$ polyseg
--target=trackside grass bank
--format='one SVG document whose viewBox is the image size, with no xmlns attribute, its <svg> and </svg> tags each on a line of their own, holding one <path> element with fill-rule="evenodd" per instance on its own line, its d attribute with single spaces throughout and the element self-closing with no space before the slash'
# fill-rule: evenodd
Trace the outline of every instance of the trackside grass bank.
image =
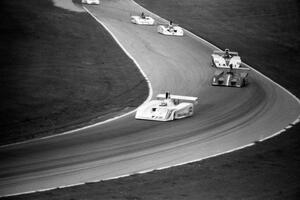
<svg viewBox="0 0 300 200">
<path fill-rule="evenodd" d="M 215 45 L 223 49 L 228 48 L 234 51 L 238 51 L 243 61 L 250 65 L 291 91 L 298 96 L 300 96 L 299 84 L 300 76 L 300 70 L 299 65 L 300 61 L 299 52 L 300 40 L 299 15 L 299 4 L 297 0 L 288 0 L 284 1 L 276 0 L 255 0 L 251 1 L 241 0 L 189 0 L 185 1 L 171 0 L 137 0 L 136 2 L 153 12 L 166 19 L 178 24 Z"/>
<path fill-rule="evenodd" d="M 292 129 L 285 134 L 268 141 L 258 144 L 252 147 L 214 158 L 181 166 L 139 175 L 135 175 L 119 179 L 94 183 L 90 183 L 80 186 L 61 189 L 57 189 L 45 192 L 31 194 L 12 197 L 2 199 L 15 200 L 25 200 L 29 199 L 34 200 L 105 200 L 150 200 L 157 199 L 178 200 L 176 199 L 197 200 L 201 199 L 210 200 L 255 200 L 259 199 L 282 200 L 296 200 L 299 195 L 299 175 L 300 171 L 299 164 L 299 139 L 298 134 L 300 130 L 299 127 Z"/>
<path fill-rule="evenodd" d="M 147 84 L 135 65 L 125 54 L 106 31 L 93 19 L 86 13 L 74 12 L 54 7 L 51 0 L 28 0 L 24 1 L 12 0 L 2 0 L 1 5 L 1 46 L 1 75 L 0 81 L 1 87 L 0 114 L 0 122 L 1 136 L 0 145 L 57 133 L 79 127 L 102 120 L 120 112 L 127 112 L 139 105 L 145 100 L 148 94 Z"/>
</svg>

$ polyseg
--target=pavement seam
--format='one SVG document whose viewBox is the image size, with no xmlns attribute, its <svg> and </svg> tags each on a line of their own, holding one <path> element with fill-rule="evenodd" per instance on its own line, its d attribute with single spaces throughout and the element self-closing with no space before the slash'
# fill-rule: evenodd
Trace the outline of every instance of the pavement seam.
<svg viewBox="0 0 300 200">
<path fill-rule="evenodd" d="M 268 77 L 259 71 L 255 69 L 249 65 L 243 62 L 243 64 L 260 75 L 264 78 L 268 80 L 283 90 L 295 99 L 298 103 L 300 106 L 300 99 L 298 98 L 288 90 Z M 271 138 L 276 136 L 285 131 L 289 128 L 291 128 L 290 125 L 290 124 L 295 125 L 300 122 L 300 113 L 297 118 L 286 127 L 273 134 L 270 136 L 268 136 L 258 141 L 264 141 Z M 185 32 L 189 34 L 195 38 L 218 50 L 220 50 L 222 49 L 213 44 L 198 36 L 190 31 L 183 28 Z M 149 13 L 159 19 L 168 23 L 168 20 L 165 19 L 154 13 L 143 7 L 137 3 L 133 0 L 129 0 L 134 4 L 135 4 Z"/>
<path fill-rule="evenodd" d="M 56 189 L 64 188 L 81 185 L 85 184 L 94 183 L 116 179 L 126 177 L 137 174 L 142 174 L 150 172 L 157 170 L 161 170 L 169 168 L 183 165 L 196 162 L 226 154 L 239 150 L 255 145 L 258 142 L 256 141 L 245 145 L 212 155 L 190 161 L 168 166 L 152 169 L 142 171 L 131 174 L 126 174 L 109 178 L 90 181 L 82 183 L 73 184 L 51 188 L 43 189 L 39 190 L 13 194 L 1 196 L 0 197 L 17 196 L 17 195 L 26 194 L 51 190 Z M 83 6 L 84 9 L 98 22 L 109 32 L 118 44 L 128 56 L 128 57 L 132 59 L 138 67 L 145 78 L 148 84 L 149 88 L 149 95 L 146 101 L 142 105 L 148 101 L 152 98 L 153 92 L 151 84 L 146 75 L 134 59 L 127 51 L 118 40 L 110 30 L 95 16 L 85 7 Z M 290 95 L 300 104 L 300 100 L 293 94 L 288 90 L 252 67 L 250 65 L 243 63 L 257 73 L 282 89 Z M 271 135 L 257 141 L 260 142 L 267 140 L 285 132 L 287 129 L 292 128 L 292 125 L 296 125 L 300 120 L 300 113 L 297 118 L 291 123 L 286 127 Z M 220 48 L 214 45 L 200 37 L 189 31 L 185 29 L 183 30 L 188 33 L 192 36 L 213 47 L 219 50 L 221 50 Z M 115 120 L 115 118 L 112 118 L 103 122 L 71 131 L 69 132 L 71 133 L 80 130 L 94 126 L 102 124 Z M 133 0 L 131 0 L 132 2 L 163 21 L 168 21 L 159 16 L 144 8 L 138 4 Z M 135 110 L 120 116 L 116 119 L 123 117 L 132 113 L 136 111 L 136 108 Z M 70 134 L 68 133 L 62 133 L 62 134 L 51 136 L 53 137 L 66 134 Z M 46 139 L 50 137 L 40 138 L 41 139 Z M 4 146 L 0 146 L 0 148 L 2 147 Z"/>
</svg>

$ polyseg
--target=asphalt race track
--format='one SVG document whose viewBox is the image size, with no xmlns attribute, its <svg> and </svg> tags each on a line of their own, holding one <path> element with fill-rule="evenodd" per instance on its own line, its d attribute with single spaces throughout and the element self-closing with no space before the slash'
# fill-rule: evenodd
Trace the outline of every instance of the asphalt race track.
<svg viewBox="0 0 300 200">
<path fill-rule="evenodd" d="M 196 160 L 240 147 L 269 136 L 285 128 L 297 118 L 300 112 L 300 107 L 298 101 L 283 89 L 254 71 L 250 70 L 249 85 L 245 88 L 211 87 L 210 81 L 215 69 L 211 67 L 211 53 L 215 48 L 190 34 L 181 37 L 164 36 L 156 32 L 156 26 L 140 26 L 130 23 L 130 14 L 137 14 L 141 13 L 141 8 L 129 0 L 115 0 L 113 1 L 101 1 L 101 6 L 87 6 L 88 10 L 104 23 L 141 67 L 150 81 L 153 89 L 153 96 L 162 92 L 169 91 L 173 94 L 195 96 L 199 96 L 199 102 L 196 107 L 195 115 L 191 118 L 169 122 L 159 122 L 135 120 L 133 114 L 105 124 L 79 131 L 71 134 L 10 146 L 0 147 L 0 196 L 57 187 L 79 183 L 106 179 L 170 166 Z M 156 18 L 160 22 L 164 22 Z"/>
</svg>

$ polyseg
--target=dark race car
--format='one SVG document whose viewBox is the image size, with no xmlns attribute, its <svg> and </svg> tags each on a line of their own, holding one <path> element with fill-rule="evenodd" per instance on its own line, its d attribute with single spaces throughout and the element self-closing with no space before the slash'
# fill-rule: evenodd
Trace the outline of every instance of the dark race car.
<svg viewBox="0 0 300 200">
<path fill-rule="evenodd" d="M 248 82 L 248 73 L 244 71 L 236 69 L 232 69 L 232 67 L 231 66 L 229 70 L 219 70 L 215 71 L 215 73 L 212 79 L 212 85 L 215 86 L 221 86 L 234 87 L 238 87 L 240 88 L 246 86 Z"/>
</svg>

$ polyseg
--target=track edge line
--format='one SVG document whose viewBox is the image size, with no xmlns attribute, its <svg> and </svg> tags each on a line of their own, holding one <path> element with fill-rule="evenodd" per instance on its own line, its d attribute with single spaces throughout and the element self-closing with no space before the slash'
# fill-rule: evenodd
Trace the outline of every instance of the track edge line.
<svg viewBox="0 0 300 200">
<path fill-rule="evenodd" d="M 28 140 L 23 141 L 0 146 L 0 149 L 29 143 L 47 139 L 57 137 L 64 135 L 71 134 L 79 131 L 97 126 L 108 123 L 112 121 L 117 120 L 124 117 L 136 112 L 137 108 L 151 100 L 153 95 L 153 89 L 150 81 L 146 74 L 142 69 L 138 63 L 124 47 L 113 33 L 109 30 L 107 26 L 103 23 L 94 15 L 84 6 L 83 7 L 87 13 L 91 15 L 98 23 L 100 23 L 113 38 L 115 41 L 125 53 L 133 62 L 139 70 L 142 75 L 145 79 L 147 83 L 148 89 L 148 96 L 146 100 L 143 103 L 133 110 L 124 114 L 105 120 L 104 121 L 93 124 L 75 129 L 60 133 L 53 135 L 43 137 L 34 139 Z"/>
</svg>

